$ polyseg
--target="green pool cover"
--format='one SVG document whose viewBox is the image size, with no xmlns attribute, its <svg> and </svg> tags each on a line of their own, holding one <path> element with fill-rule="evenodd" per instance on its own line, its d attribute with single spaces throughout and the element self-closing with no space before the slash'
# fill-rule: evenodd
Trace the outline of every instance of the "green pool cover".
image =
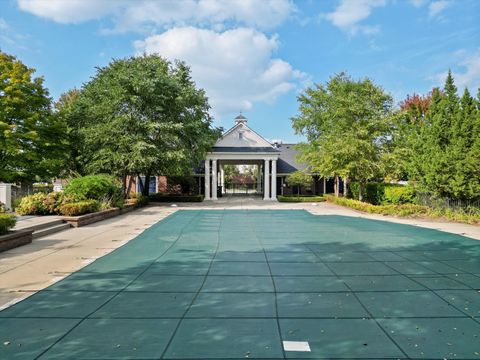
<svg viewBox="0 0 480 360">
<path fill-rule="evenodd" d="M 0 359 L 197 359 L 425 359 L 480 359 L 480 241 L 433 230 L 385 222 L 337 216 L 315 216 L 303 211 L 235 210 L 187 211 L 177 212 L 151 227 L 129 243 L 59 282 L 0 312 Z"/>
</svg>

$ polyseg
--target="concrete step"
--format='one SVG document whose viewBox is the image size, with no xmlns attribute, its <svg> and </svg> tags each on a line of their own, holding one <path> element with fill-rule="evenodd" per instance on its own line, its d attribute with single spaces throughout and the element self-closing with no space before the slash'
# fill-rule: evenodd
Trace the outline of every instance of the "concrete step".
<svg viewBox="0 0 480 360">
<path fill-rule="evenodd" d="M 44 221 L 40 223 L 38 223 L 34 225 L 23 227 L 20 228 L 23 230 L 33 230 L 34 232 L 49 228 L 54 227 L 58 225 L 64 224 L 64 221 L 59 219 L 53 219 L 50 221 Z"/>
<path fill-rule="evenodd" d="M 63 223 L 60 219 L 58 224 L 58 222 L 52 226 L 48 227 L 44 227 L 33 232 L 33 239 L 59 232 L 68 229 L 72 226 L 68 223 Z"/>
</svg>

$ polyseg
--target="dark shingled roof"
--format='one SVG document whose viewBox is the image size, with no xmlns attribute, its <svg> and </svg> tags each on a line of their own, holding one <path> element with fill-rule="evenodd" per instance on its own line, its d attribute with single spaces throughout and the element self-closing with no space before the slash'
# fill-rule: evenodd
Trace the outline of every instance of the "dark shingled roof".
<svg viewBox="0 0 480 360">
<path fill-rule="evenodd" d="M 277 162 L 277 174 L 286 174 L 291 173 L 298 170 L 302 170 L 306 169 L 306 165 L 298 162 L 296 159 L 296 155 L 300 152 L 293 147 L 297 144 L 278 144 L 278 150 L 280 151 L 279 158 Z"/>
<path fill-rule="evenodd" d="M 241 152 L 252 153 L 267 152 L 271 152 L 275 153 L 280 151 L 272 147 L 213 147 L 211 152 Z"/>
</svg>

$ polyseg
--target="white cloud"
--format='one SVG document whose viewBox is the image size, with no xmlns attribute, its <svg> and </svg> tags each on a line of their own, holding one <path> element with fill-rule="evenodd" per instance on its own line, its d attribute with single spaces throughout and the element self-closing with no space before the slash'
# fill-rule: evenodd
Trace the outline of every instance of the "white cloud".
<svg viewBox="0 0 480 360">
<path fill-rule="evenodd" d="M 128 3 L 123 0 L 17 0 L 20 9 L 31 13 L 38 16 L 53 20 L 59 23 L 68 24 L 76 24 L 95 19 L 99 19 L 114 12 Z"/>
<path fill-rule="evenodd" d="M 470 53 L 464 50 L 460 50 L 451 55 L 455 58 L 461 56 L 463 57 L 458 63 L 456 67 L 459 70 L 452 72 L 456 86 L 462 92 L 465 87 L 469 88 L 470 92 L 475 95 L 480 87 L 480 47 L 477 51 Z M 433 76 L 438 85 L 443 85 L 447 76 L 447 72 L 443 72 Z"/>
<path fill-rule="evenodd" d="M 444 0 L 437 0 L 439 1 L 434 1 L 429 4 L 428 10 L 428 14 L 429 18 L 435 18 L 439 16 L 442 11 L 446 9 L 450 5 L 450 1 Z"/>
<path fill-rule="evenodd" d="M 381 7 L 386 5 L 386 0 L 341 0 L 340 4 L 333 12 L 322 15 L 334 25 L 347 32 L 352 35 L 354 35 L 359 32 L 362 32 L 366 34 L 371 34 L 378 32 L 379 28 L 375 26 L 359 25 L 360 22 L 368 18 L 375 7 Z"/>
<path fill-rule="evenodd" d="M 218 29 L 229 23 L 238 24 L 264 29 L 277 26 L 290 16 L 297 9 L 291 0 L 180 0 L 164 0 L 160 1 L 150 0 L 138 0 L 134 1 L 122 0 L 17 0 L 20 8 L 24 11 L 62 23 L 78 23 L 98 19 L 112 14 L 114 21 L 114 31 L 144 31 L 162 27 L 181 26 L 187 24 L 202 27 L 210 26 Z"/>
<path fill-rule="evenodd" d="M 148 37 L 143 41 L 138 41 L 134 44 L 139 52 L 156 53 L 170 60 L 181 59 L 191 66 L 192 75 L 198 86 L 205 89 L 215 114 L 220 117 L 225 114 L 241 110 L 248 110 L 257 102 L 271 102 L 280 96 L 298 87 L 300 82 L 306 79 L 305 74 L 295 69 L 288 63 L 272 56 L 279 45 L 279 41 L 276 36 L 268 37 L 264 34 L 249 28 L 241 28 L 220 32 L 212 30 L 190 27 L 172 28 L 161 34 Z"/>
</svg>

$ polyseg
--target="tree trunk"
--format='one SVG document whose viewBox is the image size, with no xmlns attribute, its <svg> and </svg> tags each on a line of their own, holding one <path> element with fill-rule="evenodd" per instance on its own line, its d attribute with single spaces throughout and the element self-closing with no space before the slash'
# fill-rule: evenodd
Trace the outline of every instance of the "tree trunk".
<svg viewBox="0 0 480 360">
<path fill-rule="evenodd" d="M 335 176 L 334 185 L 334 189 L 335 197 L 339 197 L 339 176 L 337 175 Z"/>
<path fill-rule="evenodd" d="M 348 181 L 349 181 L 348 177 L 345 177 L 344 180 L 344 189 L 343 194 L 344 198 L 347 198 L 348 194 Z"/>
<path fill-rule="evenodd" d="M 133 177 L 135 176 L 131 175 L 130 175 L 127 188 L 126 191 L 126 195 L 127 199 L 129 195 L 130 194 L 133 181 Z"/>
<path fill-rule="evenodd" d="M 360 181 L 359 184 L 359 196 L 358 200 L 361 201 L 363 201 L 363 181 Z"/>
<path fill-rule="evenodd" d="M 127 198 L 128 193 L 127 192 L 127 176 L 125 173 L 122 177 L 122 194 L 124 199 Z"/>
<path fill-rule="evenodd" d="M 301 196 L 300 195 L 300 185 L 297 185 L 297 197 Z"/>
<path fill-rule="evenodd" d="M 147 196 L 149 195 L 149 186 L 151 174 L 152 173 L 148 172 L 145 175 L 145 181 L 142 193 L 142 195 Z"/>
</svg>

